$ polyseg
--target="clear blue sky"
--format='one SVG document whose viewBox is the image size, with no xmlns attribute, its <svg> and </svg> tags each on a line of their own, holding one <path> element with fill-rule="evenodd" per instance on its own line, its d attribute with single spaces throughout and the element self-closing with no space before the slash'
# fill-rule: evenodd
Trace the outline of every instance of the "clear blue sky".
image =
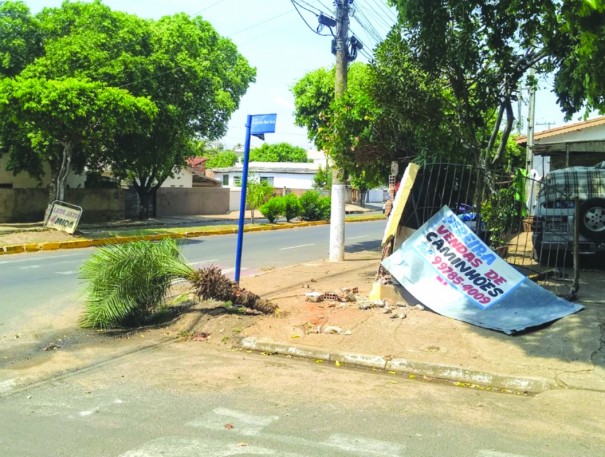
<svg viewBox="0 0 605 457">
<path fill-rule="evenodd" d="M 241 102 L 240 108 L 232 117 L 227 135 L 220 141 L 228 148 L 244 142 L 246 114 L 278 113 L 276 133 L 267 135 L 267 143 L 286 142 L 307 148 L 312 146 L 307 139 L 305 130 L 295 126 L 293 117 L 294 105 L 290 88 L 308 72 L 318 68 L 333 66 L 334 58 L 330 51 L 331 36 L 319 36 L 309 29 L 294 7 L 290 0 L 104 0 L 111 8 L 154 19 L 181 12 L 194 16 L 199 15 L 211 23 L 218 33 L 231 39 L 237 46 L 239 50 L 257 70 L 257 82 L 251 86 Z M 359 60 L 366 61 L 379 37 L 384 37 L 395 18 L 395 13 L 385 6 L 385 0 L 354 0 L 356 11 L 351 22 L 351 30 L 366 46 Z M 551 127 L 563 124 L 563 117 L 555 103 L 555 98 L 547 89 L 538 93 L 536 108 L 536 122 L 546 124 L 536 126 L 537 131 L 546 129 L 549 122 Z M 332 15 L 333 0 L 297 0 L 298 5 L 316 12 L 321 11 Z M 53 7 L 61 4 L 63 0 L 25 0 L 34 14 L 44 7 Z M 314 29 L 318 21 L 313 13 L 300 9 L 303 16 Z M 526 121 L 527 113 L 524 105 L 522 117 Z M 260 140 L 253 139 L 253 147 L 260 144 Z"/>
</svg>

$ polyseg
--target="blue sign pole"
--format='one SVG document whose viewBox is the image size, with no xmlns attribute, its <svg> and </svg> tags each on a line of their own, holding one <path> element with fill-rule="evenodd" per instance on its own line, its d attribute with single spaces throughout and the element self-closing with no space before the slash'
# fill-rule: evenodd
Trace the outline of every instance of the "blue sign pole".
<svg viewBox="0 0 605 457">
<path fill-rule="evenodd" d="M 239 284 L 241 265 L 241 260 L 243 245 L 244 222 L 246 206 L 247 181 L 248 177 L 248 170 L 249 154 L 251 131 L 252 116 L 248 114 L 246 124 L 246 136 L 245 141 L 243 162 L 242 181 L 241 180 L 242 186 L 240 202 L 240 207 L 238 229 L 238 233 L 235 268 L 234 276 L 235 282 Z"/>
<path fill-rule="evenodd" d="M 235 282 L 239 284 L 241 267 L 241 260 L 243 245 L 244 222 L 246 206 L 246 199 L 248 175 L 249 152 L 251 135 L 257 136 L 264 140 L 264 133 L 275 133 L 276 114 L 265 114 L 263 115 L 248 115 L 246 123 L 246 134 L 244 150 L 242 177 L 242 187 L 240 203 L 240 208 L 238 228 L 238 235 L 234 278 Z"/>
</svg>

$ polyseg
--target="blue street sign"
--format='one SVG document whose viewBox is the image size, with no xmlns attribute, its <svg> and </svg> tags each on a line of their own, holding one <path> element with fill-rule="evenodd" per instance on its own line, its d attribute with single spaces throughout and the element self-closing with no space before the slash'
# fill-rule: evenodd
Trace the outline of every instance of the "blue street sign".
<svg viewBox="0 0 605 457">
<path fill-rule="evenodd" d="M 251 134 L 264 140 L 264 133 L 275 133 L 276 114 L 263 114 L 261 115 L 248 115 L 246 125 L 246 134 L 244 150 L 242 177 L 242 187 L 240 201 L 240 210 L 238 226 L 238 235 L 236 251 L 236 256 L 234 277 L 235 282 L 239 284 L 241 267 L 241 261 L 243 246 L 244 219 L 245 215 L 249 156 Z"/>
<path fill-rule="evenodd" d="M 266 133 L 274 133 L 275 131 L 276 118 L 277 114 L 264 114 L 260 115 L 251 115 L 251 135 L 258 135 Z"/>
</svg>

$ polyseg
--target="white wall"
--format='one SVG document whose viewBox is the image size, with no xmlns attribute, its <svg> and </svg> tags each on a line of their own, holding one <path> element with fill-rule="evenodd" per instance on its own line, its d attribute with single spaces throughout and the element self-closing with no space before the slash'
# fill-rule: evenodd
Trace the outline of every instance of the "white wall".
<svg viewBox="0 0 605 457">
<path fill-rule="evenodd" d="M 12 184 L 14 188 L 46 188 L 50 182 L 50 168 L 48 163 L 44 163 L 43 169 L 45 173 L 44 174 L 41 181 L 31 177 L 28 173 L 23 172 L 13 176 L 12 172 L 5 170 L 9 159 L 8 154 L 3 154 L 0 158 L 0 184 Z M 86 180 L 86 175 L 78 175 L 71 171 L 68 176 L 66 183 L 69 188 L 83 188 Z"/>
<path fill-rule="evenodd" d="M 253 177 L 259 179 L 264 177 L 273 178 L 273 187 L 277 189 L 281 189 L 285 187 L 289 189 L 312 189 L 314 174 L 298 174 L 282 173 L 260 172 L 255 172 Z M 234 184 L 234 176 L 241 176 L 241 172 L 233 172 L 225 173 L 215 172 L 215 179 L 219 180 L 222 184 L 224 174 L 229 174 L 229 184 L 223 187 L 236 188 L 240 188 Z"/>
<path fill-rule="evenodd" d="M 170 177 L 165 180 L 161 187 L 166 188 L 176 187 L 177 188 L 193 188 L 193 174 L 188 168 L 182 168 L 174 177 Z"/>
</svg>

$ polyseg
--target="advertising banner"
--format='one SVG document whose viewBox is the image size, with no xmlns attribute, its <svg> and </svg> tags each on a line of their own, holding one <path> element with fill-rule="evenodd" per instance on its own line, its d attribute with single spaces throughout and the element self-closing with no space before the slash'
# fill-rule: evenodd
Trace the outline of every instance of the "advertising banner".
<svg viewBox="0 0 605 457">
<path fill-rule="evenodd" d="M 73 234 L 76 229 L 82 214 L 82 208 L 78 206 L 58 201 L 54 201 L 49 216 L 45 224 L 45 227 Z"/>
<path fill-rule="evenodd" d="M 502 331 L 509 334 L 543 324 L 581 310 L 582 306 L 570 303 L 554 295 L 528 279 L 496 254 L 463 222 L 448 207 L 444 207 L 406 240 L 399 249 L 381 263 L 407 291 L 426 306 L 443 315 L 484 327 Z"/>
</svg>

